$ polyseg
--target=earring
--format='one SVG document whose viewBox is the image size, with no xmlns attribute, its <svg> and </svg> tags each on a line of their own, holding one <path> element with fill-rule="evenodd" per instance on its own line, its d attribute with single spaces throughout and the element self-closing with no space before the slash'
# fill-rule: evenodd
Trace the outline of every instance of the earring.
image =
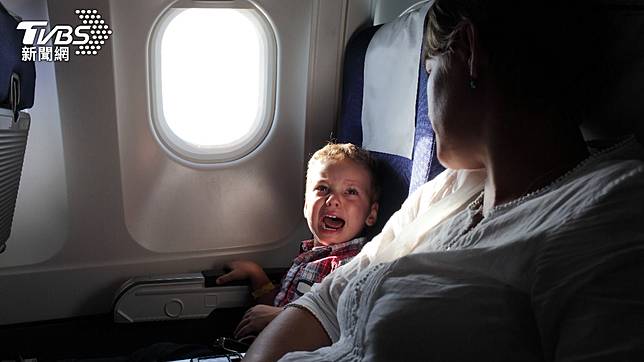
<svg viewBox="0 0 644 362">
<path fill-rule="evenodd" d="M 475 89 L 477 88 L 477 84 L 475 79 L 474 78 L 470 78 L 469 82 L 469 86 L 471 89 Z"/>
</svg>

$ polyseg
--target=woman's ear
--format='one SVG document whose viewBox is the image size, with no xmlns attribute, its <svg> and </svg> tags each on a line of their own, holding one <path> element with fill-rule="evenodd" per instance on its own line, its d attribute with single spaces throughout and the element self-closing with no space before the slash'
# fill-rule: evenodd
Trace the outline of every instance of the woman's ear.
<svg viewBox="0 0 644 362">
<path fill-rule="evenodd" d="M 379 205 L 377 201 L 376 201 L 371 204 L 370 211 L 366 219 L 365 218 L 365 223 L 368 227 L 372 226 L 376 223 L 377 219 L 377 215 L 379 207 Z"/>
<path fill-rule="evenodd" d="M 473 24 L 468 20 L 464 20 L 461 24 L 458 29 L 451 47 L 453 51 L 457 54 L 466 65 L 470 78 L 475 80 L 479 78 L 480 60 L 480 54 L 478 46 L 478 34 Z"/>
</svg>

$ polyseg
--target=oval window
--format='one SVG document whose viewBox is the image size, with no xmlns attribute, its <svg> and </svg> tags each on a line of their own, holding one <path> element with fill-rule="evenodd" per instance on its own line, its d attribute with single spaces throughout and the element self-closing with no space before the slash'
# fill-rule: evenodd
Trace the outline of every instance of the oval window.
<svg viewBox="0 0 644 362">
<path fill-rule="evenodd" d="M 165 148 L 182 160 L 204 164 L 231 161 L 245 156 L 258 146 L 266 136 L 273 120 L 275 99 L 276 47 L 274 34 L 266 18 L 256 9 L 224 8 L 170 8 L 160 19 L 152 34 L 151 55 L 152 124 L 158 139 Z"/>
</svg>

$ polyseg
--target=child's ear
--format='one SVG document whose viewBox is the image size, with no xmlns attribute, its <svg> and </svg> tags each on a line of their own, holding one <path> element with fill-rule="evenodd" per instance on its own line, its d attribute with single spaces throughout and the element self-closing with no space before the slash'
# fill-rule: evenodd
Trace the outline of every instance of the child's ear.
<svg viewBox="0 0 644 362">
<path fill-rule="evenodd" d="M 369 215 L 367 217 L 364 223 L 368 226 L 372 226 L 376 223 L 377 219 L 377 215 L 379 207 L 379 205 L 377 201 L 371 204 Z"/>
<path fill-rule="evenodd" d="M 303 215 L 306 220 L 307 218 L 307 203 L 305 199 L 303 207 Z"/>
</svg>

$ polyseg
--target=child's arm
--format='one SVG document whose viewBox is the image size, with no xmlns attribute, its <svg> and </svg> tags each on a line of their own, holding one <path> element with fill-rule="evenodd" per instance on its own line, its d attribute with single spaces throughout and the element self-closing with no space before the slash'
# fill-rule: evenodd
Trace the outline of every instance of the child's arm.
<svg viewBox="0 0 644 362">
<path fill-rule="evenodd" d="M 234 336 L 236 339 L 240 339 L 250 335 L 257 334 L 265 328 L 284 308 L 259 304 L 249 309 L 244 315 L 241 321 L 236 328 L 234 332 Z"/>
<path fill-rule="evenodd" d="M 250 282 L 252 291 L 257 294 L 256 299 L 257 303 L 272 305 L 274 298 L 277 293 L 277 288 L 273 286 L 271 290 L 272 283 L 262 268 L 257 263 L 250 261 L 234 261 L 226 264 L 226 268 L 230 269 L 229 272 L 217 278 L 216 283 L 219 285 L 227 283 L 232 281 L 248 279 Z"/>
<path fill-rule="evenodd" d="M 282 311 L 282 308 L 272 306 L 275 297 L 279 291 L 278 287 L 273 285 L 263 269 L 257 263 L 250 261 L 234 261 L 225 265 L 225 268 L 230 269 L 227 273 L 217 278 L 216 283 L 220 285 L 237 280 L 249 279 L 253 295 L 258 305 L 251 308 L 246 312 L 241 321 L 234 331 L 235 338 L 239 339 L 259 332 Z"/>
</svg>

